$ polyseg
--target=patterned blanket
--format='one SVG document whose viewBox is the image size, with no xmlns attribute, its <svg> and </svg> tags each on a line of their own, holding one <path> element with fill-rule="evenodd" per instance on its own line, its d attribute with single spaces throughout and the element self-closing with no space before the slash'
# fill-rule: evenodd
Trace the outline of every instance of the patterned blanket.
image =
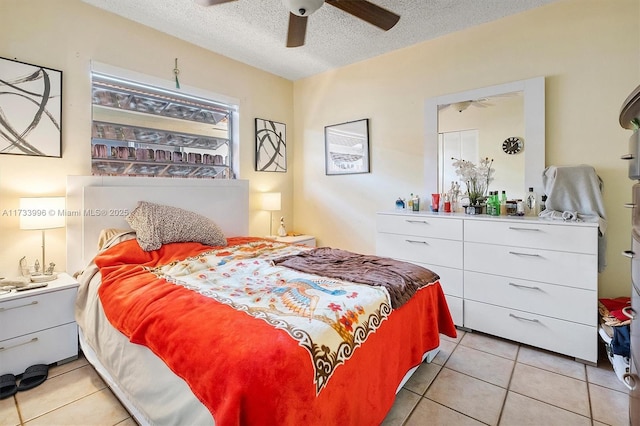
<svg viewBox="0 0 640 426">
<path fill-rule="evenodd" d="M 316 392 L 320 392 L 325 386 L 336 367 L 346 361 L 371 333 L 375 331 L 391 312 L 388 293 L 381 287 L 365 286 L 339 280 L 304 273 L 281 266 L 276 266 L 272 259 L 299 254 L 311 248 L 261 240 L 213 250 L 165 265 L 147 269 L 158 277 L 196 292 L 268 323 L 276 328 L 284 330 L 309 352 L 315 371 Z"/>
</svg>

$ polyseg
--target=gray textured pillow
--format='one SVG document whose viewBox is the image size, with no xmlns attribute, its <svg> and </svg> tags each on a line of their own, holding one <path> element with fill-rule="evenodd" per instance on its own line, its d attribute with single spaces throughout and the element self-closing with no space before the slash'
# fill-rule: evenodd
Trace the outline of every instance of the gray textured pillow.
<svg viewBox="0 0 640 426">
<path fill-rule="evenodd" d="M 150 251 L 159 249 L 162 244 L 177 242 L 199 242 L 206 245 L 217 246 L 226 246 L 227 242 L 222 230 L 211 220 L 199 214 L 176 207 L 156 204 L 144 201 L 140 201 L 138 205 L 125 219 L 136 232 L 137 241 L 143 250 Z"/>
</svg>

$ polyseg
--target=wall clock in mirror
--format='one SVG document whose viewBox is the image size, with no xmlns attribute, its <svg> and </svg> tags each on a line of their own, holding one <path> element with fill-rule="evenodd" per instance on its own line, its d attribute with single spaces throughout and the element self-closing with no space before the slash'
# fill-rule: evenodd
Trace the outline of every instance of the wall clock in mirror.
<svg viewBox="0 0 640 426">
<path fill-rule="evenodd" d="M 511 155 L 516 154 L 522 151 L 524 147 L 524 143 L 522 138 L 518 137 L 510 137 L 505 139 L 502 145 L 502 148 L 504 152 Z"/>
</svg>

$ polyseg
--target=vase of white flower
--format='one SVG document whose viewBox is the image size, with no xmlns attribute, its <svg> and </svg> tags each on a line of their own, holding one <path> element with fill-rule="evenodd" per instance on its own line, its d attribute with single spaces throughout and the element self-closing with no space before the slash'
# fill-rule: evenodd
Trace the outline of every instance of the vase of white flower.
<svg viewBox="0 0 640 426">
<path fill-rule="evenodd" d="M 493 160 L 486 157 L 480 160 L 479 164 L 477 165 L 470 161 L 460 159 L 452 158 L 456 173 L 466 185 L 467 190 L 466 195 L 468 203 L 463 203 L 463 207 L 466 204 L 465 208 L 465 212 L 469 214 L 482 214 L 484 207 L 484 203 L 489 185 L 493 178 L 494 169 L 492 168 Z"/>
</svg>

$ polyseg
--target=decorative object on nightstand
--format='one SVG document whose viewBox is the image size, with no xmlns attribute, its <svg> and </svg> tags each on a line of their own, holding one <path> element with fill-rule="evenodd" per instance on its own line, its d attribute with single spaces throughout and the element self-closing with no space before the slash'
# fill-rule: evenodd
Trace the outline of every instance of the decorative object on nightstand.
<svg viewBox="0 0 640 426">
<path fill-rule="evenodd" d="M 40 265 L 42 268 L 42 274 L 38 268 L 32 278 L 40 282 L 52 280 L 57 277 L 53 273 L 53 268 L 56 264 L 47 264 L 45 256 L 45 230 L 50 229 L 65 227 L 65 215 L 60 213 L 65 209 L 65 197 L 26 197 L 20 199 L 20 211 L 23 212 L 20 216 L 20 229 L 27 230 L 42 230 L 42 262 Z"/>
<path fill-rule="evenodd" d="M 281 217 L 280 220 L 280 225 L 278 229 L 278 235 L 279 237 L 283 237 L 287 235 L 287 232 L 284 223 L 284 217 Z"/>
<path fill-rule="evenodd" d="M 78 334 L 74 314 L 74 307 L 79 283 L 66 273 L 59 273 L 57 279 L 48 282 L 46 286 L 22 291 L 14 290 L 0 295 L 0 329 L 0 374 L 21 374 L 30 366 L 41 364 L 63 363 L 78 358 Z"/>
<path fill-rule="evenodd" d="M 273 211 L 281 211 L 281 193 L 277 192 L 271 192 L 267 193 L 262 193 L 262 209 L 270 212 L 269 236 L 273 236 L 272 228 L 273 220 Z"/>
</svg>

